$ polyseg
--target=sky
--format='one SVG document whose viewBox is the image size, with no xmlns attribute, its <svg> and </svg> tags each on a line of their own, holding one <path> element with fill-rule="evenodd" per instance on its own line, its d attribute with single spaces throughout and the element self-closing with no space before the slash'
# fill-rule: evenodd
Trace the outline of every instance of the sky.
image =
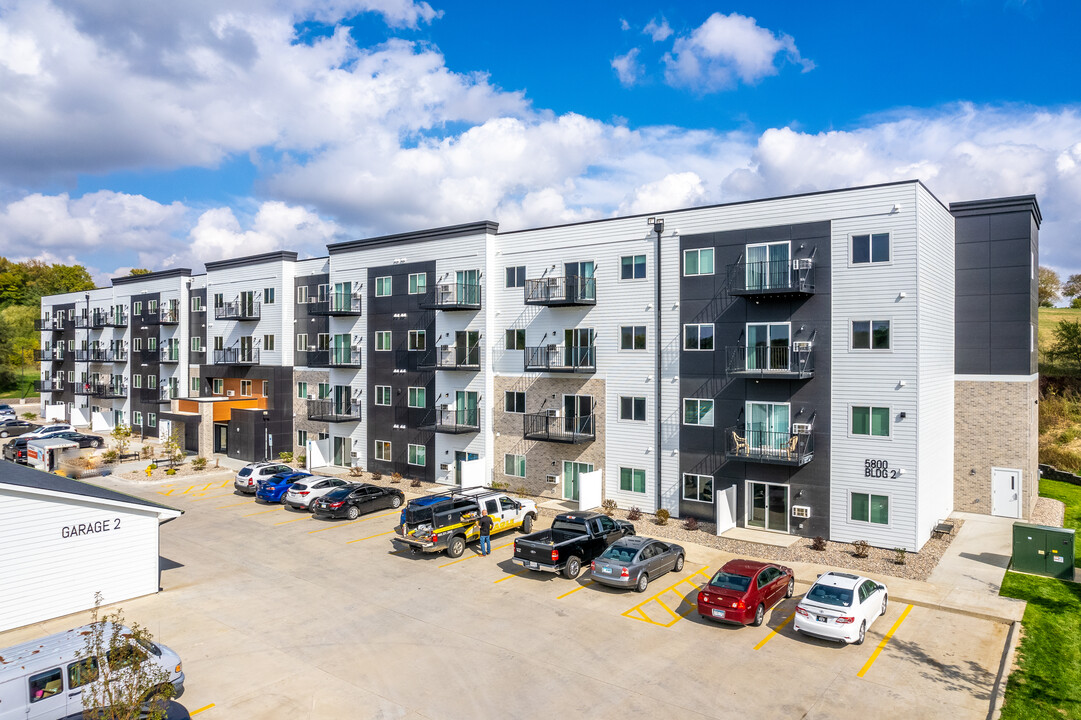
<svg viewBox="0 0 1081 720">
<path fill-rule="evenodd" d="M 1041 262 L 1066 275 L 1081 271 L 1081 48 L 1081 3 L 1049 0 L 985 0 L 681 3 L 600 0 L 569 2 L 362 0 L 0 0 L 0 256 L 84 264 L 100 285 L 133 267 L 202 269 L 203 262 L 280 249 L 321 256 L 329 242 L 492 219 L 504 230 L 918 178 L 944 202 L 1035 193 L 1042 210 Z"/>
</svg>

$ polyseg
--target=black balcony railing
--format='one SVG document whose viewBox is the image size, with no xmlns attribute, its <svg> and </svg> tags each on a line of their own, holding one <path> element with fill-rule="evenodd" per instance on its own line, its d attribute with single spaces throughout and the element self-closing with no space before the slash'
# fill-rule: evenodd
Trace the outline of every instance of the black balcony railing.
<svg viewBox="0 0 1081 720">
<path fill-rule="evenodd" d="M 727 351 L 727 370 L 729 374 L 759 378 L 798 379 L 810 378 L 814 376 L 813 354 L 810 344 L 798 343 L 791 345 L 759 346 L 750 347 L 744 346 L 728 346 Z"/>
<path fill-rule="evenodd" d="M 128 327 L 128 316 L 126 311 L 117 312 L 115 310 L 106 314 L 106 325 L 113 327 Z"/>
<path fill-rule="evenodd" d="M 158 388 L 145 388 L 143 391 L 144 401 L 149 402 L 155 402 L 159 404 L 167 404 L 179 397 L 178 389 L 167 386 Z"/>
<path fill-rule="evenodd" d="M 89 382 L 85 383 L 75 383 L 73 386 L 75 395 L 93 396 L 103 398 L 125 398 L 128 394 L 128 390 L 127 386 L 121 383 L 111 383 Z"/>
<path fill-rule="evenodd" d="M 541 413 L 523 415 L 523 434 L 526 439 L 553 442 L 576 444 L 588 442 L 595 440 L 595 416 L 591 414 L 587 415 L 559 416 Z"/>
<path fill-rule="evenodd" d="M 226 348 L 226 349 L 214 351 L 214 364 L 219 365 L 257 365 L 259 361 L 260 350 L 257 348 Z"/>
<path fill-rule="evenodd" d="M 63 388 L 63 381 L 59 379 L 49 379 L 47 380 L 38 380 L 34 381 L 34 387 L 35 391 L 40 393 L 45 392 L 60 392 Z"/>
<path fill-rule="evenodd" d="M 748 430 L 744 424 L 727 428 L 725 432 L 726 444 L 726 458 L 751 462 L 795 466 L 801 466 L 811 461 L 814 455 L 813 436 L 812 432 L 780 432 Z"/>
<path fill-rule="evenodd" d="M 325 400 L 307 400 L 308 419 L 313 421 L 326 422 L 353 422 L 361 420 L 361 408 L 358 403 L 348 402 L 342 402 L 329 399 Z"/>
<path fill-rule="evenodd" d="M 553 277 L 525 280 L 525 293 L 524 300 L 526 304 L 550 306 L 596 305 L 596 279 L 592 277 L 586 277 L 573 275 L 564 277 Z"/>
<path fill-rule="evenodd" d="M 126 348 L 112 349 L 112 362 L 123 363 L 128 362 L 128 352 Z"/>
<path fill-rule="evenodd" d="M 479 370 L 480 366 L 481 347 L 479 343 L 472 346 L 437 346 L 424 355 L 418 363 L 418 370 L 463 370 L 470 371 Z"/>
<path fill-rule="evenodd" d="M 771 297 L 810 295 L 815 293 L 814 263 L 811 258 L 755 262 L 741 261 L 727 267 L 727 284 L 730 294 L 741 296 L 756 296 Z"/>
<path fill-rule="evenodd" d="M 91 316 L 91 326 L 95 329 L 100 329 L 109 326 L 108 319 L 109 312 L 104 310 L 94 310 Z"/>
<path fill-rule="evenodd" d="M 220 320 L 259 320 L 261 316 L 261 301 L 254 301 L 246 302 L 242 300 L 237 300 L 214 308 L 215 319 Z"/>
<path fill-rule="evenodd" d="M 160 347 L 160 353 L 159 362 L 165 364 L 179 363 L 180 353 L 180 346 L 172 345 Z"/>
<path fill-rule="evenodd" d="M 54 348 L 34 351 L 34 361 L 39 362 L 62 361 L 64 357 L 64 350 L 58 346 Z"/>
<path fill-rule="evenodd" d="M 39 318 L 35 319 L 34 324 L 35 330 L 44 332 L 51 331 L 62 331 L 64 327 L 64 322 L 63 318 Z"/>
<path fill-rule="evenodd" d="M 91 317 L 82 315 L 77 315 L 75 318 L 74 327 L 77 329 L 89 329 L 91 326 Z"/>
<path fill-rule="evenodd" d="M 454 282 L 438 284 L 420 299 L 420 307 L 426 309 L 435 309 L 448 311 L 457 310 L 480 310 L 482 303 L 482 287 L 478 284 Z"/>
<path fill-rule="evenodd" d="M 324 300 L 316 300 L 308 302 L 307 309 L 309 314 L 320 316 L 358 316 L 362 314 L 362 302 L 361 298 L 348 293 L 332 293 Z"/>
<path fill-rule="evenodd" d="M 526 347 L 524 357 L 524 370 L 528 372 L 575 372 L 590 373 L 596 371 L 596 346 L 572 346 L 550 345 L 537 347 Z"/>
<path fill-rule="evenodd" d="M 89 351 L 89 361 L 94 362 L 108 363 L 115 361 L 115 351 L 108 348 L 91 348 Z"/>
<path fill-rule="evenodd" d="M 463 410 L 437 409 L 432 411 L 421 426 L 421 429 L 440 433 L 453 434 L 461 434 L 479 431 L 479 408 L 468 408 Z"/>
</svg>

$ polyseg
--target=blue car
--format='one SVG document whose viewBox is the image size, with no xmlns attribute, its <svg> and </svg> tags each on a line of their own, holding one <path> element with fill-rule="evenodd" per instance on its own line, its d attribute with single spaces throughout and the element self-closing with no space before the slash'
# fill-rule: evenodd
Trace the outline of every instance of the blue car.
<svg viewBox="0 0 1081 720">
<path fill-rule="evenodd" d="M 287 490 L 294 483 L 304 478 L 311 477 L 310 473 L 296 471 L 279 473 L 265 480 L 259 481 L 256 492 L 256 500 L 268 503 L 284 503 Z"/>
</svg>

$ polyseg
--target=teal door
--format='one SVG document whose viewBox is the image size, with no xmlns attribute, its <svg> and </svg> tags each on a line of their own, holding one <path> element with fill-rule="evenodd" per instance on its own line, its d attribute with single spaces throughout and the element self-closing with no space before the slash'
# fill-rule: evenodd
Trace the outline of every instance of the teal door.
<svg viewBox="0 0 1081 720">
<path fill-rule="evenodd" d="M 478 423 L 477 392 L 473 391 L 456 391 L 456 425 L 476 426 Z"/>
<path fill-rule="evenodd" d="M 789 342 L 790 328 L 788 324 L 747 324 L 747 356 L 746 361 L 748 370 L 767 370 L 780 371 L 787 370 L 789 366 Z"/>
<path fill-rule="evenodd" d="M 454 471 L 455 484 L 461 485 L 461 466 L 463 462 L 478 459 L 479 455 L 475 453 L 469 452 L 455 451 L 455 464 Z"/>
<path fill-rule="evenodd" d="M 461 304 L 477 304 L 479 301 L 479 270 L 456 271 L 456 288 L 457 302 Z"/>
<path fill-rule="evenodd" d="M 592 464 L 567 461 L 563 461 L 563 499 L 578 501 L 579 497 L 580 476 L 585 473 L 592 472 L 594 468 Z"/>
<path fill-rule="evenodd" d="M 347 447 L 346 443 L 348 439 L 340 437 L 333 437 L 333 464 L 336 466 L 344 466 L 348 457 Z"/>
<path fill-rule="evenodd" d="M 790 434 L 789 413 L 790 409 L 788 404 L 759 403 L 751 402 L 746 405 L 746 415 L 748 419 L 747 443 L 751 452 L 768 453 L 772 451 L 780 451 L 789 442 Z"/>
<path fill-rule="evenodd" d="M 331 299 L 331 310 L 338 311 L 349 310 L 351 303 L 351 296 L 352 290 L 350 281 L 342 283 L 335 283 L 333 295 Z"/>
</svg>

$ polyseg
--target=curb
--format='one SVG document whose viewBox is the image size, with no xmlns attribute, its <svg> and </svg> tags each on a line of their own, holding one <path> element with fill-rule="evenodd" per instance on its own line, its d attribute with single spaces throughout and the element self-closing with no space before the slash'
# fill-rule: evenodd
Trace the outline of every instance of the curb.
<svg viewBox="0 0 1081 720">
<path fill-rule="evenodd" d="M 988 720 L 998 720 L 1001 713 L 1008 676 L 1013 665 L 1017 648 L 1019 644 L 1020 628 L 1020 621 L 1014 621 L 1011 625 L 1006 640 L 1000 665 L 991 694 L 990 705 L 988 715 Z"/>
</svg>

